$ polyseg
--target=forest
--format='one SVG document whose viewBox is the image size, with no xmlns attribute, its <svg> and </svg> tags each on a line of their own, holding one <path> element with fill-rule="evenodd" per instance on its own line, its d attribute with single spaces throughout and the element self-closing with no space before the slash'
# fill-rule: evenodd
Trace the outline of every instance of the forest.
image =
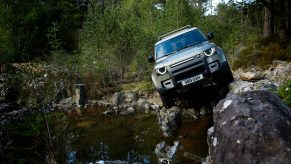
<svg viewBox="0 0 291 164">
<path fill-rule="evenodd" d="M 172 154 L 169 158 L 182 163 L 193 163 L 193 156 L 200 163 L 206 160 L 212 148 L 222 155 L 223 163 L 230 161 L 250 161 L 265 163 L 262 159 L 247 160 L 247 158 L 264 158 L 267 163 L 290 163 L 290 129 L 291 83 L 290 77 L 291 59 L 291 0 L 286 0 L 0 0 L 0 157 L 0 162 L 5 163 L 100 163 L 113 160 L 123 160 L 132 163 L 156 163 L 158 159 L 163 159 L 165 155 Z M 227 58 L 227 69 L 235 79 L 232 83 L 221 86 L 212 82 L 179 95 L 172 101 L 174 106 L 170 109 L 166 109 L 151 79 L 154 64 L 148 62 L 148 57 L 154 54 L 154 46 L 160 36 L 187 25 L 197 27 L 206 35 L 213 31 L 214 38 L 210 41 L 222 48 Z M 211 61 L 205 56 L 204 61 L 210 69 Z M 187 58 L 170 65 L 180 65 Z M 222 138 L 218 135 L 226 132 L 227 138 Z M 178 150 L 175 158 L 175 152 L 167 152 L 173 149 Z M 215 127 L 221 127 L 222 133 Z M 224 145 L 227 151 L 220 149 Z M 231 157 L 229 161 L 224 156 Z M 238 155 L 234 156 L 236 149 Z M 222 81 L 226 81 L 223 75 Z"/>
<path fill-rule="evenodd" d="M 45 61 L 61 58 L 77 70 L 76 74 L 89 77 L 93 77 L 99 82 L 103 83 L 115 78 L 120 79 L 128 75 L 141 79 L 148 77 L 151 66 L 147 62 L 147 56 L 153 52 L 153 45 L 157 40 L 158 36 L 188 24 L 199 27 L 205 33 L 214 32 L 215 36 L 214 42 L 225 50 L 231 65 L 235 68 L 251 65 L 258 65 L 263 66 L 270 63 L 273 59 L 290 60 L 291 52 L 290 40 L 291 32 L 291 11 L 289 10 L 291 3 L 287 0 L 238 0 L 221 1 L 214 9 L 212 0 L 100 0 L 22 0 L 13 1 L 2 0 L 0 4 L 0 43 L 1 65 L 7 63 Z"/>
</svg>

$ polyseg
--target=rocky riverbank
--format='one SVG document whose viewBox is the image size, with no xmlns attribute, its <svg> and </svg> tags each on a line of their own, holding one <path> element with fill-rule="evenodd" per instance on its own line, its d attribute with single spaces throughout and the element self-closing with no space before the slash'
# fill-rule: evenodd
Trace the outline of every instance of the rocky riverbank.
<svg viewBox="0 0 291 164">
<path fill-rule="evenodd" d="M 258 90 L 256 91 L 249 91 L 239 94 L 229 94 L 226 99 L 220 101 L 214 109 L 213 112 L 214 126 L 208 130 L 208 136 L 209 154 L 208 163 L 256 163 L 291 163 L 291 157 L 290 155 L 291 151 L 291 110 L 279 98 L 279 97 L 267 91 Z"/>
<path fill-rule="evenodd" d="M 235 71 L 236 80 L 230 86 L 230 91 L 224 100 L 223 98 L 213 109 L 213 114 L 214 126 L 208 129 L 208 137 L 209 155 L 204 163 L 279 163 L 291 163 L 290 153 L 291 149 L 290 125 L 291 119 L 291 109 L 276 95 L 278 87 L 291 78 L 291 67 L 290 63 L 276 61 L 274 66 L 265 71 L 253 69 L 249 71 L 243 71 L 242 69 Z"/>
<path fill-rule="evenodd" d="M 253 162 L 257 161 L 261 162 L 271 160 L 279 162 L 290 160 L 286 153 L 290 153 L 290 138 L 288 133 L 281 127 L 288 127 L 290 122 L 290 109 L 285 105 L 281 101 L 278 97 L 270 92 L 276 93 L 278 88 L 287 80 L 291 78 L 291 64 L 287 62 L 275 61 L 273 66 L 266 70 L 262 70 L 255 67 L 248 69 L 239 69 L 234 71 L 235 81 L 229 85 L 229 89 L 221 89 L 214 86 L 206 87 L 201 90 L 192 91 L 182 96 L 177 98 L 175 106 L 169 109 L 164 108 L 157 92 L 155 91 L 121 90 L 112 94 L 108 94 L 97 100 L 85 100 L 84 85 L 82 84 L 75 85 L 75 92 L 68 94 L 65 85 L 58 89 L 52 101 L 47 104 L 44 112 L 57 111 L 63 111 L 79 115 L 80 108 L 84 109 L 89 108 L 99 110 L 105 117 L 133 115 L 137 113 L 144 113 L 156 116 L 161 132 L 164 137 L 169 137 L 173 136 L 182 124 L 183 119 L 188 119 L 197 120 L 213 114 L 214 126 L 208 130 L 209 154 L 208 163 L 220 163 L 227 162 L 232 163 L 240 155 L 241 161 L 245 160 Z M 17 91 L 8 90 L 0 94 L 4 97 L 0 102 L 0 111 L 1 115 L 0 122 L 2 126 L 10 124 L 19 120 L 25 119 L 25 115 L 29 114 L 29 110 L 20 103 L 17 96 Z M 157 147 L 163 145 L 163 140 L 157 146 L 156 151 L 159 152 L 169 153 L 172 159 L 175 152 L 172 151 L 168 152 Z M 273 150 L 277 150 L 281 153 L 277 157 L 283 161 L 280 161 L 275 158 L 269 159 L 267 155 L 276 152 Z M 41 85 L 47 77 L 46 74 L 39 80 Z M 272 149 L 267 149 L 261 145 L 274 146 Z M 179 143 L 174 144 L 175 151 L 179 147 Z M 6 80 L 1 77 L 1 82 Z M 253 154 L 257 152 L 260 154 Z"/>
</svg>

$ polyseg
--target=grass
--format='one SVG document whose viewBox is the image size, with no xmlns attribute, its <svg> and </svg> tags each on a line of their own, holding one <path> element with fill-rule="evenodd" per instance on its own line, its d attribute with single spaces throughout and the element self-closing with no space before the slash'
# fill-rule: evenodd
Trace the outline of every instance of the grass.
<svg viewBox="0 0 291 164">
<path fill-rule="evenodd" d="M 153 83 L 151 81 L 147 80 L 143 80 L 141 81 L 132 83 L 124 84 L 121 85 L 121 90 L 128 90 L 143 91 L 141 92 L 147 91 L 151 91 L 155 89 Z"/>
<path fill-rule="evenodd" d="M 247 47 L 242 50 L 237 56 L 236 58 L 237 58 L 233 65 L 234 68 L 245 68 L 249 66 L 254 65 L 258 66 L 262 68 L 268 67 L 272 62 L 274 60 L 291 60 L 291 42 L 289 43 L 282 43 L 278 41 L 268 41 L 270 42 L 264 41 L 257 41 L 254 43 L 249 43 Z"/>
<path fill-rule="evenodd" d="M 289 80 L 279 88 L 279 95 L 288 106 L 291 106 L 291 80 Z"/>
</svg>

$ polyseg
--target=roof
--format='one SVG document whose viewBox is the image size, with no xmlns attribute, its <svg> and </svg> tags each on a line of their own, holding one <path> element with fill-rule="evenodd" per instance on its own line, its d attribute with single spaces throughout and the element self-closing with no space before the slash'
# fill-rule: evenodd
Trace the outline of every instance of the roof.
<svg viewBox="0 0 291 164">
<path fill-rule="evenodd" d="M 185 28 L 181 30 L 177 29 L 179 30 L 176 32 L 175 31 L 177 30 L 174 31 L 161 36 L 161 37 L 158 38 L 162 38 L 154 45 L 157 45 L 161 43 L 177 36 L 188 32 L 194 30 L 198 28 L 196 27 L 192 27 L 194 28 L 189 27 L 191 28 Z"/>
</svg>

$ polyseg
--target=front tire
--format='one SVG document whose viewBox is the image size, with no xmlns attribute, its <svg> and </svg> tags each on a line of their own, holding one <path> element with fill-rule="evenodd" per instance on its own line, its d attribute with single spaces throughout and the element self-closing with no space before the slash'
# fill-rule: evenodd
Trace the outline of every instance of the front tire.
<svg viewBox="0 0 291 164">
<path fill-rule="evenodd" d="M 228 84 L 234 81 L 234 78 L 232 72 L 228 63 L 225 64 L 227 65 L 225 65 L 223 70 L 222 70 L 218 76 L 216 76 L 218 84 L 223 87 L 230 85 Z"/>
<path fill-rule="evenodd" d="M 170 96 L 166 95 L 168 96 L 160 94 L 160 97 L 162 101 L 163 105 L 166 109 L 171 108 L 173 105 L 174 107 L 174 100 L 172 96 Z"/>
<path fill-rule="evenodd" d="M 227 64 L 227 70 L 225 79 L 227 83 L 228 84 L 234 81 L 233 73 L 232 72 L 228 63 Z"/>
</svg>

